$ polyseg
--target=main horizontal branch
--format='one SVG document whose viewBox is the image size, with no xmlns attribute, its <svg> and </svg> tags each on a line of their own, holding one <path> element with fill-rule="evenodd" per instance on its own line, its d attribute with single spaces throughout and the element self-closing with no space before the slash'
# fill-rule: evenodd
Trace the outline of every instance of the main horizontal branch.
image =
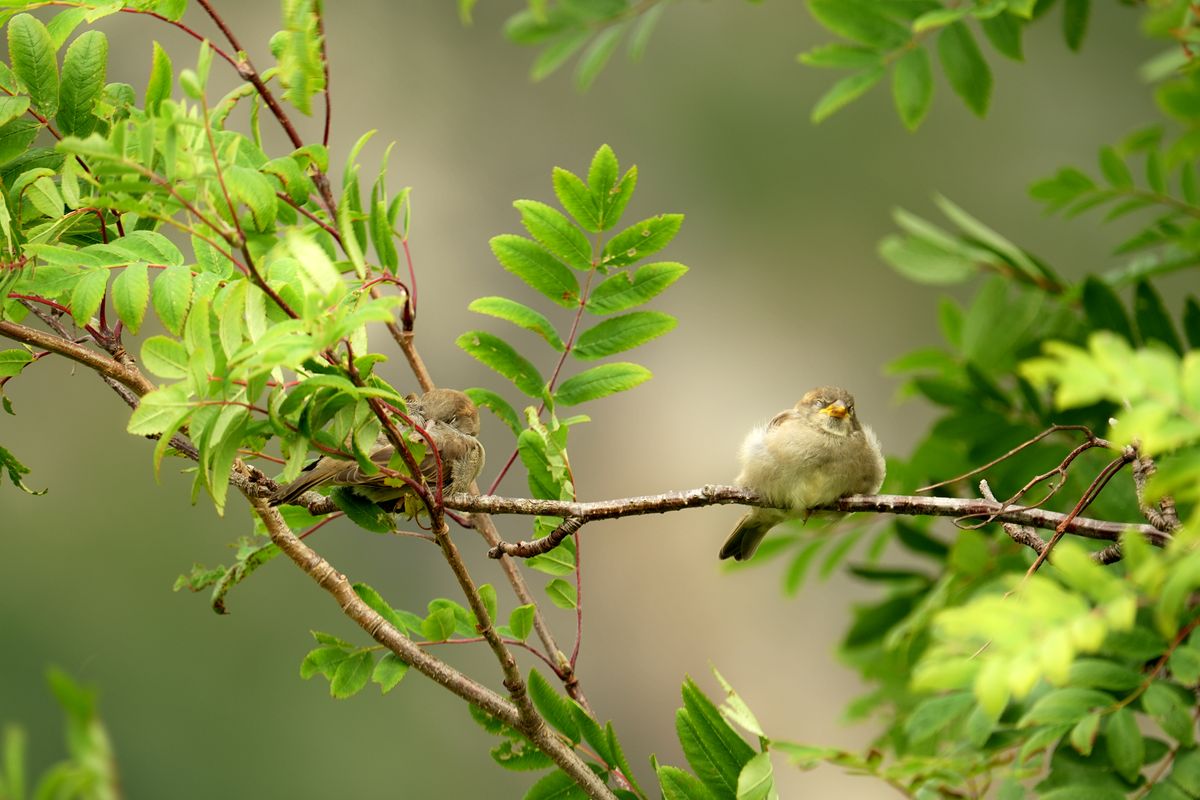
<svg viewBox="0 0 1200 800">
<path fill-rule="evenodd" d="M 816 508 L 816 510 L 971 518 L 980 521 L 1006 522 L 1055 531 L 1066 520 L 1065 532 L 1091 539 L 1115 541 L 1126 531 L 1137 531 L 1153 544 L 1163 546 L 1171 539 L 1170 535 L 1147 524 L 1131 523 L 1077 517 L 1068 521 L 1066 514 L 1023 506 L 1006 506 L 991 500 L 897 495 L 852 495 Z M 755 493 L 739 487 L 726 485 L 708 485 L 700 488 L 627 498 L 589 502 L 575 502 L 503 497 L 491 495 L 473 496 L 460 493 L 446 496 L 444 503 L 447 508 L 468 512 L 552 516 L 590 521 L 668 512 L 715 505 L 734 504 L 768 507 L 774 506 Z"/>
</svg>

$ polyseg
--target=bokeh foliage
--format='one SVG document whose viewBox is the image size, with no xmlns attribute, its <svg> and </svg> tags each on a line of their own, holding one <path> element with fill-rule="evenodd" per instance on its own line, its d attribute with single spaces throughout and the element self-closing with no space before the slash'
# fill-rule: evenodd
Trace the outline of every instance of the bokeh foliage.
<svg viewBox="0 0 1200 800">
<path fill-rule="evenodd" d="M 1033 554 L 994 525 L 950 532 L 927 519 L 851 520 L 836 532 L 794 527 L 770 538 L 758 560 L 786 559 L 785 591 L 798 593 L 808 575 L 844 569 L 880 588 L 879 600 L 857 608 L 840 653 L 871 688 L 846 711 L 881 726 L 874 747 L 862 753 L 773 740 L 724 679 L 720 705 L 687 678 L 675 724 L 688 769 L 652 761 L 658 792 L 669 799 L 774 797 L 771 750 L 804 767 L 826 762 L 884 780 L 909 797 L 1200 798 L 1200 763 L 1195 734 L 1200 665 L 1195 594 L 1200 588 L 1200 357 L 1200 304 L 1192 293 L 1200 243 L 1196 158 L 1200 151 L 1200 90 L 1191 50 L 1196 31 L 1192 6 L 1175 1 L 1148 4 L 1143 31 L 1171 41 L 1146 70 L 1165 118 L 1100 151 L 1094 170 L 1068 165 L 1030 189 L 1049 212 L 1137 221 L 1111 271 L 1047 263 L 944 197 L 938 224 L 898 209 L 898 232 L 880 243 L 880 256 L 904 276 L 932 287 L 971 284 L 970 301 L 941 300 L 941 345 L 902 355 L 888 369 L 904 378 L 902 393 L 936 405 L 940 416 L 909 457 L 890 460 L 887 491 L 908 492 L 986 464 L 1053 425 L 1085 426 L 1119 450 L 1131 446 L 1158 465 L 1139 498 L 1127 469 L 1102 489 L 1087 514 L 1132 523 L 1170 496 L 1183 520 L 1164 549 L 1125 535 L 1118 563 L 1101 565 L 1088 556 L 1099 547 L 1064 539 L 1041 570 L 1026 576 Z M 162 382 L 131 415 L 129 432 L 155 438 L 154 464 L 175 453 L 171 437 L 185 431 L 197 450 L 194 489 L 224 511 L 234 459 L 279 458 L 288 480 L 316 453 L 340 454 L 374 470 L 367 456 L 381 429 L 375 402 L 403 411 L 406 393 L 376 375 L 375 324 L 411 332 L 417 318 L 416 272 L 408 258 L 410 190 L 390 191 L 385 162 L 364 193 L 359 158 L 369 132 L 348 152 L 335 194 L 326 144 L 293 140 L 289 152 L 268 153 L 260 131 L 270 84 L 296 112 L 314 113 L 325 85 L 319 4 L 286 0 L 269 71 L 210 102 L 208 87 L 214 62 L 237 69 L 236 58 L 205 42 L 188 69 L 156 44 L 146 92 L 106 80 L 107 38 L 82 26 L 124 10 L 179 23 L 188 4 L 164 2 L 81 4 L 34 17 L 18 2 L 4 9 L 10 63 L 0 65 L 1 321 L 54 325 L 111 354 L 141 333 L 140 362 Z M 478 298 L 470 309 L 533 334 L 534 348 L 483 328 L 462 333 L 458 346 L 512 383 L 512 394 L 469 390 L 507 429 L 534 498 L 575 499 L 568 432 L 586 416 L 559 417 L 559 410 L 633 388 L 651 376 L 646 366 L 613 358 L 672 330 L 674 318 L 643 307 L 687 272 L 681 263 L 646 260 L 668 245 L 683 221 L 675 213 L 621 222 L 639 176 L 602 145 L 583 176 L 555 167 L 546 199 L 514 202 L 526 236 L 505 232 L 490 241 L 499 266 L 543 296 L 544 309 L 499 296 Z M 932 102 L 934 51 L 952 91 L 982 116 L 995 89 L 979 40 L 1019 61 L 1022 32 L 1058 6 L 1065 43 L 1074 50 L 1084 42 L 1089 0 L 940 3 L 929 0 L 810 0 L 811 15 L 839 40 L 800 56 L 804 65 L 852 69 L 813 108 L 819 122 L 889 75 L 900 121 L 917 128 Z M 540 47 L 532 76 L 543 78 L 578 54 L 576 81 L 586 89 L 623 40 L 638 54 L 667 4 L 532 0 L 506 26 L 510 40 Z M 613 728 L 554 685 L 566 655 L 545 653 L 552 677 L 531 669 L 526 686 L 539 715 L 622 797 L 646 797 Z M 349 697 L 374 682 L 388 693 L 409 667 L 381 647 L 317 631 L 299 674 L 327 678 L 333 697 Z M 397 629 L 425 644 L 475 639 L 485 620 L 457 600 L 435 596 L 420 613 L 393 607 L 375 587 L 358 583 L 357 595 Z M 542 770 L 526 797 L 583 797 L 583 790 L 520 732 L 472 706 L 473 719 L 499 740 L 492 757 L 503 769 Z M 238 541 L 233 565 L 193 569 L 176 587 L 210 591 L 214 609 L 224 612 L 230 590 L 280 553 L 259 528 Z M 1077 430 L 1042 439 L 983 473 L 1001 499 L 1060 461 Z M 545 599 L 577 614 L 578 572 L 571 538 L 528 565 L 547 575 Z M 537 603 L 502 604 L 495 585 L 482 584 L 478 598 L 507 644 L 531 647 Z M 1100 447 L 1075 459 L 1046 506 L 1069 512 L 1113 453 Z M 15 412 L 2 388 L 46 354 L 22 347 L 0 351 L 0 399 Z M 346 495 L 336 496 L 341 511 L 367 530 L 389 533 L 394 522 Z M 21 797 L 20 735 L 12 734 L 1 786 Z M 59 697 L 90 726 L 91 701 L 61 678 Z M 0 475 L 29 492 L 19 455 L 0 448 Z M 313 531 L 321 521 L 295 507 L 284 518 L 297 533 Z M 563 520 L 537 517 L 532 536 L 544 536 Z M 965 480 L 938 491 L 974 496 L 977 488 Z M 405 440 L 418 459 L 426 443 L 408 430 Z M 417 478 L 398 455 L 397 480 Z"/>
</svg>

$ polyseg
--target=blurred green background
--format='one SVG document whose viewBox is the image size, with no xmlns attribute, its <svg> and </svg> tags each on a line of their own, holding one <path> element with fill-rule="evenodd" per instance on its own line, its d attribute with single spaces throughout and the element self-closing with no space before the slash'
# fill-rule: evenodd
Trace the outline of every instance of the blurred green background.
<svg viewBox="0 0 1200 800">
<path fill-rule="evenodd" d="M 1106 261 L 1113 239 L 1098 237 L 1089 221 L 1047 220 L 1025 194 L 1028 183 L 1069 162 L 1090 164 L 1096 149 L 1154 117 L 1150 94 L 1134 71 L 1155 49 L 1136 35 L 1136 12 L 1098 2 L 1082 54 L 1068 54 L 1051 19 L 1031 30 L 1024 66 L 987 54 L 998 79 L 990 117 L 978 121 L 940 83 L 931 116 L 916 135 L 905 132 L 881 88 L 817 128 L 807 121 L 812 103 L 838 75 L 797 66 L 794 54 L 826 39 L 799 2 L 679 2 L 668 9 L 641 64 L 616 57 L 588 94 L 576 93 L 566 73 L 534 85 L 526 77 L 534 53 L 507 43 L 498 30 L 517 2 L 481 2 L 472 27 L 461 26 L 451 2 L 328 2 L 334 119 L 331 163 L 339 165 L 362 130 L 379 129 L 363 160 L 367 176 L 389 140 L 398 141 L 389 181 L 414 186 L 411 242 L 420 286 L 419 345 L 439 384 L 508 388 L 452 345 L 468 327 L 500 328 L 466 311 L 468 301 L 486 294 L 533 297 L 490 257 L 489 236 L 520 230 L 513 198 L 552 200 L 549 171 L 557 164 L 581 173 L 601 142 L 641 172 L 629 219 L 671 210 L 687 214 L 682 233 L 662 257 L 685 262 L 693 271 L 656 306 L 679 317 L 678 331 L 633 355 L 656 372 L 653 382 L 587 409 L 594 423 L 574 429 L 571 454 L 581 500 L 617 497 L 730 481 L 743 433 L 819 383 L 846 384 L 890 453 L 906 455 L 931 416 L 919 403 L 898 404 L 883 365 L 910 348 L 936 343 L 936 290 L 907 283 L 884 266 L 874 251 L 896 205 L 935 217 L 930 197 L 939 191 L 1071 276 Z M 313 628 L 362 639 L 323 592 L 281 559 L 231 595 L 231 616 L 217 617 L 202 597 L 170 592 L 174 577 L 195 562 L 229 561 L 226 543 L 249 530 L 249 515 L 234 502 L 223 520 L 204 502 L 188 505 L 190 478 L 168 461 L 156 486 L 147 442 L 123 433 L 128 409 L 91 374 L 46 358 L 9 385 L 18 416 L 0 416 L 0 441 L 32 467 L 29 485 L 50 489 L 43 498 L 0 490 L 0 720 L 27 726 L 36 768 L 62 753 L 60 716 L 45 687 L 43 669 L 52 663 L 101 688 L 101 710 L 114 738 L 127 797 L 518 797 L 534 778 L 493 767 L 486 751 L 494 742 L 471 722 L 463 705 L 414 673 L 386 699 L 371 689 L 348 701 L 330 700 L 326 682 L 297 677 Z M 591 524 L 582 536 L 585 623 L 579 670 L 582 685 L 601 718 L 613 718 L 634 768 L 649 779 L 648 754 L 682 764 L 673 729 L 679 684 L 688 673 L 713 692 L 712 664 L 736 686 L 773 737 L 851 747 L 869 739 L 870 727 L 842 725 L 841 709 L 861 688 L 833 654 L 854 602 L 871 595 L 840 575 L 787 599 L 779 592 L 779 565 L 724 574 L 715 553 L 740 511 L 723 507 Z M 428 597 L 455 592 L 437 552 L 419 542 L 390 540 L 341 524 L 323 529 L 312 543 L 340 569 L 379 588 L 393 603 L 420 611 Z M 195 61 L 193 42 L 151 20 L 120 14 L 101 21 L 111 41 L 110 77 L 144 89 L 154 38 L 169 48 L 177 70 Z M 776 759 L 782 796 L 890 798 L 891 788 L 829 769 L 802 774 Z M 278 26 L 274 2 L 217 3 L 262 69 L 271 63 L 265 41 Z M 494 661 L 481 647 L 436 653 L 498 685 Z M 457 532 L 478 581 L 503 582 L 472 533 Z M 511 436 L 487 418 L 488 482 L 511 452 Z M 573 615 L 550 608 L 562 646 L 572 644 Z M 381 336 L 377 345 L 394 356 L 388 377 L 410 388 L 400 357 Z M 506 518 L 500 525 L 509 540 L 527 536 L 525 521 Z M 527 494 L 519 474 L 501 488 L 508 494 Z M 185 20 L 209 32 L 195 8 Z M 502 615 L 513 604 L 501 589 Z"/>
</svg>

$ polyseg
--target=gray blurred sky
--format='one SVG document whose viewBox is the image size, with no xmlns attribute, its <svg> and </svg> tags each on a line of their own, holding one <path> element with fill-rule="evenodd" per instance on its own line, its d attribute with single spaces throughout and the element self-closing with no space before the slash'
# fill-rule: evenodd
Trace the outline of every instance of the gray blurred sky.
<svg viewBox="0 0 1200 800">
<path fill-rule="evenodd" d="M 535 86 L 526 79 L 533 53 L 504 42 L 498 28 L 517 3 L 481 2 L 472 28 L 461 27 L 450 2 L 328 2 L 334 112 L 333 164 L 366 128 L 380 131 L 365 152 L 363 173 L 370 176 L 387 140 L 397 140 L 390 182 L 414 187 L 411 241 L 422 293 L 418 342 L 439 384 L 508 389 L 452 345 L 459 332 L 502 325 L 465 310 L 471 299 L 492 293 L 539 301 L 491 259 L 488 237 L 520 230 L 513 198 L 552 200 L 549 171 L 557 164 L 582 172 L 601 142 L 641 172 L 629 219 L 671 210 L 687 214 L 682 233 L 662 257 L 687 263 L 692 272 L 654 305 L 679 317 L 678 331 L 630 355 L 656 372 L 650 384 L 587 409 L 594 423 L 574 429 L 571 452 L 581 500 L 616 497 L 730 481 L 741 435 L 815 384 L 846 384 L 890 453 L 903 455 L 923 433 L 929 410 L 891 400 L 896 385 L 882 366 L 909 348 L 936 343 L 936 291 L 907 283 L 882 264 L 874 251 L 897 205 L 934 218 L 931 196 L 939 191 L 1070 275 L 1102 264 L 1112 243 L 1085 221 L 1047 220 L 1026 196 L 1027 183 L 1069 162 L 1091 163 L 1097 148 L 1153 118 L 1152 103 L 1133 69 L 1155 50 L 1136 37 L 1134 12 L 1098 3 L 1083 54 L 1070 56 L 1058 36 L 1057 12 L 1027 38 L 1027 65 L 1015 65 L 988 54 L 998 79 L 989 119 L 974 119 L 940 81 L 930 118 L 916 135 L 903 130 L 882 88 L 817 128 L 807 122 L 810 106 L 838 74 L 799 67 L 794 54 L 826 38 L 797 2 L 680 2 L 668 9 L 641 64 L 616 57 L 589 94 L 577 94 L 565 73 Z M 228 561 L 226 543 L 249 529 L 238 503 L 220 520 L 206 503 L 188 506 L 189 477 L 166 463 L 161 487 L 152 482 L 149 443 L 124 435 L 125 408 L 92 376 L 46 359 L 9 386 L 19 416 L 0 418 L 0 441 L 34 468 L 28 482 L 51 491 L 39 499 L 0 489 L 0 601 L 5 658 L 0 659 L 0 719 L 29 726 L 36 762 L 44 766 L 59 752 L 59 722 L 40 675 L 49 662 L 99 685 L 129 797 L 420 797 L 519 796 L 533 778 L 491 767 L 485 737 L 458 702 L 414 674 L 386 699 L 369 690 L 349 701 L 330 701 L 324 681 L 296 677 L 311 628 L 361 638 L 308 579 L 280 560 L 232 595 L 232 616 L 218 619 L 200 597 L 169 593 L 174 576 L 196 562 Z M 712 664 L 738 688 L 773 736 L 815 744 L 860 745 L 871 731 L 840 724 L 840 709 L 862 689 L 832 653 L 854 604 L 871 591 L 838 576 L 786 599 L 779 590 L 779 564 L 723 575 L 714 555 L 739 510 L 717 508 L 589 525 L 583 540 L 586 620 L 579 675 L 599 716 L 613 719 L 634 768 L 649 781 L 648 754 L 682 764 L 673 730 L 679 684 L 688 673 L 713 692 Z M 341 526 L 324 529 L 313 543 L 339 568 L 414 611 L 436 595 L 455 592 L 434 549 Z M 120 14 L 102 23 L 112 42 L 109 78 L 144 87 L 154 37 L 170 48 L 177 70 L 195 61 L 190 42 L 157 24 Z M 890 798 L 888 788 L 826 769 L 802 774 L 775 760 L 782 796 Z M 219 3 L 262 69 L 277 13 L 274 3 Z M 511 436 L 485 418 L 489 481 L 511 450 Z M 462 647 L 437 653 L 499 684 L 487 653 Z M 458 533 L 479 581 L 502 581 L 470 533 Z M 550 608 L 561 643 L 570 648 L 573 618 Z M 518 331 L 510 336 L 550 365 L 550 353 Z M 508 539 L 526 536 L 523 521 L 504 520 Z M 388 376 L 410 386 L 397 353 Z M 508 480 L 505 492 L 525 495 L 524 481 Z M 502 614 L 514 605 L 502 589 Z"/>
</svg>

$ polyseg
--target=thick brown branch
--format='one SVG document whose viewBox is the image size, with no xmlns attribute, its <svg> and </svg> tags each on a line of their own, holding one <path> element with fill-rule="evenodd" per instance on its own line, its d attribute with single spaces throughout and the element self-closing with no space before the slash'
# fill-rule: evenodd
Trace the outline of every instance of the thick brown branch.
<svg viewBox="0 0 1200 800">
<path fill-rule="evenodd" d="M 44 331 L 7 321 L 0 321 L 0 336 L 24 343 L 59 354 L 86 366 L 128 388 L 139 396 L 149 393 L 156 388 L 139 370 L 130 368 L 109 357 L 100 354 L 83 346 Z"/>
</svg>

